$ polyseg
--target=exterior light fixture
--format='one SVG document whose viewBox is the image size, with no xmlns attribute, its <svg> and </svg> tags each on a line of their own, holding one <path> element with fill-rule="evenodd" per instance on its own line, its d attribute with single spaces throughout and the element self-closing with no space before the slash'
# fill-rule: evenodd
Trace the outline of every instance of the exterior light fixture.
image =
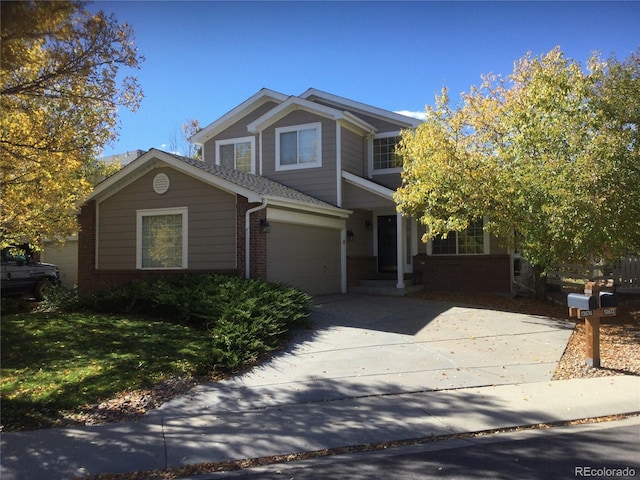
<svg viewBox="0 0 640 480">
<path fill-rule="evenodd" d="M 351 230 L 347 230 L 346 235 L 348 241 L 353 241 L 354 239 L 354 232 Z"/>
<path fill-rule="evenodd" d="M 270 225 L 266 219 L 261 219 L 260 222 L 260 229 L 262 233 L 270 233 Z"/>
</svg>

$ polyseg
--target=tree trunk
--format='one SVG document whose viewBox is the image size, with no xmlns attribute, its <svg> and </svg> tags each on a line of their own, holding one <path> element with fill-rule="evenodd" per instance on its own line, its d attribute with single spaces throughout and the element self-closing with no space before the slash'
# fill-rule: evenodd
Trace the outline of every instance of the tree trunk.
<svg viewBox="0 0 640 480">
<path fill-rule="evenodd" d="M 545 300 L 547 291 L 547 275 L 543 273 L 544 269 L 540 266 L 537 265 L 532 267 L 532 271 L 534 276 L 534 283 L 535 295 L 538 300 Z"/>
</svg>

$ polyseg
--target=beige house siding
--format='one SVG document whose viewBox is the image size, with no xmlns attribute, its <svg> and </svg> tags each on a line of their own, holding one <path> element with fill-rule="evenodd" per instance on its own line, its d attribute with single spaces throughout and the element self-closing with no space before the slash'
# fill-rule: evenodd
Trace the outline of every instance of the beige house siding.
<svg viewBox="0 0 640 480">
<path fill-rule="evenodd" d="M 374 220 L 372 212 L 367 210 L 354 210 L 354 212 L 347 221 L 346 226 L 347 230 L 353 233 L 353 237 L 347 242 L 347 256 L 373 256 L 373 224 Z"/>
<path fill-rule="evenodd" d="M 362 177 L 366 177 L 367 163 L 367 159 L 365 155 L 365 147 L 366 139 L 360 135 L 348 129 L 341 127 L 341 151 L 342 169 L 348 172 Z"/>
<path fill-rule="evenodd" d="M 61 283 L 66 287 L 70 288 L 78 283 L 78 238 L 75 236 L 66 239 L 65 243 L 61 245 L 47 243 L 44 250 L 41 253 L 41 261 L 47 263 L 51 263 L 59 267 Z"/>
<path fill-rule="evenodd" d="M 331 204 L 336 204 L 337 198 L 336 163 L 336 122 L 302 110 L 296 110 L 274 124 L 265 129 L 262 134 L 262 150 L 263 154 L 262 175 L 275 181 Z M 276 171 L 276 143 L 275 130 L 280 127 L 310 124 L 321 122 L 322 136 L 322 166 L 318 167 L 279 171 Z"/>
<path fill-rule="evenodd" d="M 343 180 L 343 207 L 347 209 L 356 209 L 395 208 L 395 204 L 391 201 L 353 185 Z"/>
<path fill-rule="evenodd" d="M 98 205 L 99 227 L 97 245 L 97 262 L 98 268 L 117 270 L 130 270 L 136 268 L 136 212 L 140 209 L 186 207 L 188 211 L 188 268 L 193 270 L 218 269 L 233 269 L 236 265 L 236 196 L 205 184 L 186 175 L 169 168 L 155 168 Z M 165 173 L 170 179 L 170 188 L 164 195 L 157 195 L 153 189 L 153 179 L 157 173 Z"/>
<path fill-rule="evenodd" d="M 378 133 L 391 132 L 400 130 L 404 127 L 399 126 L 397 123 L 391 122 L 369 114 L 361 110 L 335 102 L 329 102 L 316 96 L 312 96 L 307 99 L 316 103 L 343 111 L 347 111 L 351 112 L 377 129 Z"/>
<path fill-rule="evenodd" d="M 256 138 L 256 150 L 255 155 L 256 165 L 254 165 L 255 171 L 258 172 L 257 165 L 259 161 L 259 155 L 258 136 L 249 134 L 246 126 L 278 105 L 274 102 L 267 102 L 243 117 L 211 139 L 207 140 L 204 144 L 203 148 L 204 156 L 204 161 L 208 163 L 216 163 L 216 151 L 215 144 L 217 140 L 223 140 L 253 136 Z"/>
<path fill-rule="evenodd" d="M 372 176 L 372 180 L 376 183 L 380 184 L 390 189 L 395 190 L 401 186 L 402 182 L 401 173 L 390 173 L 388 174 L 381 174 Z"/>
</svg>

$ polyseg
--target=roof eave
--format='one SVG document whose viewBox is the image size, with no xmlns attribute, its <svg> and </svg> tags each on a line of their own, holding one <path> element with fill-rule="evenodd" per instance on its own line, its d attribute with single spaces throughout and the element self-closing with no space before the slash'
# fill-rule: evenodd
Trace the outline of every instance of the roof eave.
<svg viewBox="0 0 640 480">
<path fill-rule="evenodd" d="M 229 181 L 188 163 L 180 160 L 165 152 L 156 149 L 152 149 L 127 166 L 98 185 L 87 199 L 86 202 L 93 200 L 101 200 L 111 196 L 139 177 L 141 175 L 132 175 L 137 171 L 144 173 L 155 166 L 151 164 L 157 160 L 164 162 L 179 171 L 185 174 L 198 179 L 208 184 L 233 194 L 237 194 L 247 198 L 249 202 L 258 202 L 262 201 L 262 195 Z M 126 181 L 128 177 L 131 177 L 130 181 Z"/>
<path fill-rule="evenodd" d="M 300 98 L 307 99 L 312 96 L 316 96 L 324 99 L 328 101 L 338 103 L 359 110 L 366 112 L 376 117 L 394 121 L 394 122 L 403 124 L 408 128 L 416 128 L 423 122 L 417 119 L 400 114 L 391 111 L 376 107 L 323 91 L 314 88 L 310 88 L 300 95 Z"/>
<path fill-rule="evenodd" d="M 252 106 L 258 103 L 262 104 L 268 101 L 272 100 L 278 103 L 284 102 L 289 96 L 269 89 L 264 88 L 240 104 L 189 138 L 189 142 L 201 145 L 238 119 L 245 113 L 250 110 Z"/>
</svg>

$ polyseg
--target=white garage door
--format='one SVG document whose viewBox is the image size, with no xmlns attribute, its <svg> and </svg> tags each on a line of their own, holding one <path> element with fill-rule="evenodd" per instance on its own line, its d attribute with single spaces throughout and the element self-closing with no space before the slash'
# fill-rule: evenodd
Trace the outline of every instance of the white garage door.
<svg viewBox="0 0 640 480">
<path fill-rule="evenodd" d="M 314 295 L 337 293 L 341 292 L 340 255 L 340 231 L 335 229 L 285 223 L 270 221 L 271 228 L 267 238 L 267 277 L 269 281 L 286 283 Z"/>
</svg>

